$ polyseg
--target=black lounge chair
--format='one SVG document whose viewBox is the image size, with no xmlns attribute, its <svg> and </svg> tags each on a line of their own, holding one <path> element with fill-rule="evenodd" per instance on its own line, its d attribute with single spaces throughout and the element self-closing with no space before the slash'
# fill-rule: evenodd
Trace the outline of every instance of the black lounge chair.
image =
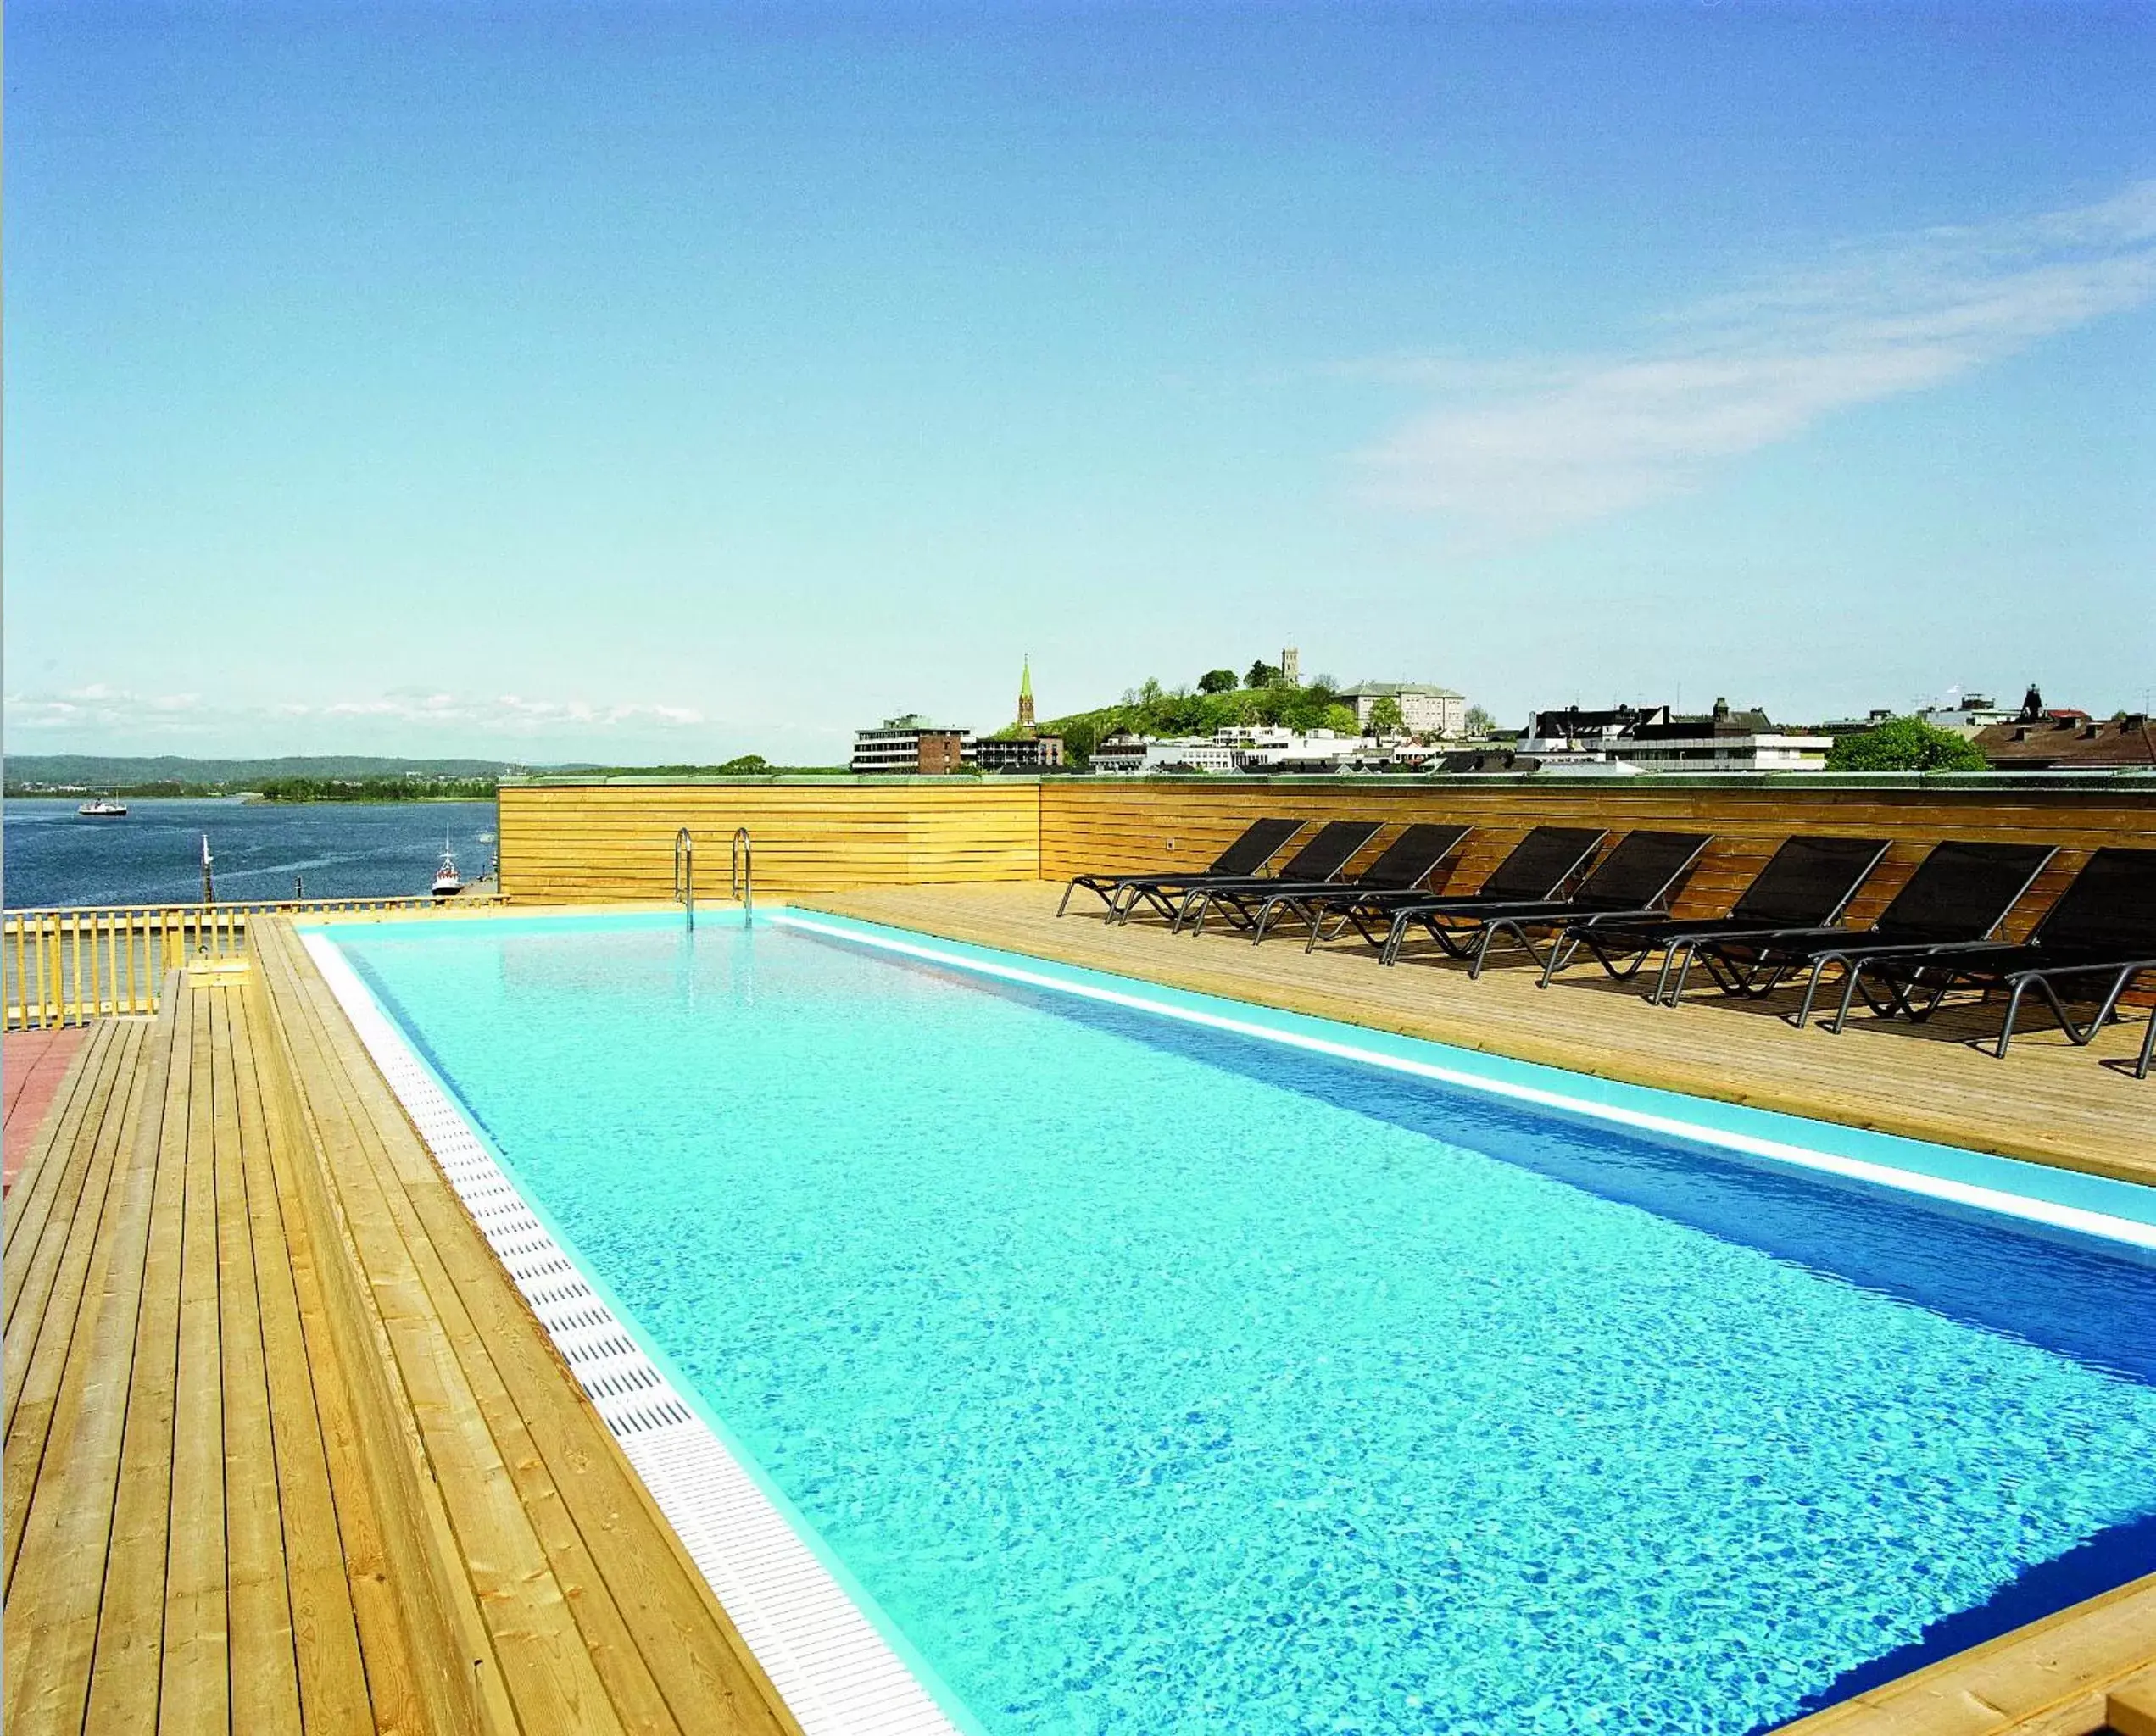
<svg viewBox="0 0 2156 1736">
<path fill-rule="evenodd" d="M 1832 926 L 1889 846 L 1885 839 L 1798 836 L 1786 839 L 1753 878 L 1726 915 L 1718 918 L 1629 921 L 1596 920 L 1567 926 L 1552 949 L 1541 980 L 1542 988 L 1584 949 L 1616 981 L 1630 981 L 1657 951 L 1663 960 L 1651 1000 L 1663 999 L 1674 965 L 1685 961 L 1693 946 L 1716 938 Z"/>
<path fill-rule="evenodd" d="M 1117 920 L 1125 899 L 1133 904 L 1152 891 L 1189 887 L 1211 877 L 1244 878 L 1253 876 L 1282 849 L 1304 823 L 1301 820 L 1275 817 L 1256 820 L 1205 869 L 1179 873 L 1157 871 L 1139 874 L 1117 876 L 1080 875 L 1069 882 L 1057 911 L 1059 917 L 1066 912 L 1072 893 L 1082 887 L 1102 898 L 1108 909 L 1105 920 Z M 1165 915 L 1173 915 L 1173 906 L 1155 897 Z"/>
<path fill-rule="evenodd" d="M 1423 922 L 1441 950 L 1455 959 L 1470 959 L 1469 979 L 1478 979 L 1491 950 L 1505 935 L 1540 964 L 1546 961 L 1529 934 L 1552 932 L 1579 920 L 1644 918 L 1663 910 L 1672 891 L 1710 841 L 1709 835 L 1639 831 L 1624 836 L 1596 865 L 1571 896 L 1479 910 L 1436 913 Z M 1412 911 L 1396 912 L 1382 961 L 1393 964 L 1415 915 Z"/>
<path fill-rule="evenodd" d="M 1280 879 L 1226 892 L 1219 896 L 1251 929 L 1253 943 L 1261 943 L 1275 919 L 1284 913 L 1299 916 L 1314 931 L 1323 910 L 1334 900 L 1350 900 L 1374 893 L 1410 892 L 1419 888 L 1471 830 L 1468 826 L 1419 823 L 1407 826 L 1368 867 L 1351 880 L 1292 883 L 1284 871 Z"/>
<path fill-rule="evenodd" d="M 2096 850 L 2025 941 L 1943 947 L 1920 955 L 1899 954 L 1861 960 L 1849 973 L 1832 1031 L 1842 1029 L 1858 993 L 1880 1015 L 1925 1021 L 1956 990 L 2003 991 L 2008 997 L 1994 1054 L 2004 1059 L 2024 996 L 2032 988 L 2042 995 L 2073 1043 L 2085 1046 L 2115 1014 L 2119 1000 L 2142 972 L 2156 973 L 2156 849 L 2107 847 Z M 2141 1048 L 2136 1077 L 2147 1077 L 2156 1044 L 2156 1015 L 2153 1015 Z M 2095 1013 L 2078 1024 L 2067 1009 L 2069 1001 L 2095 1002 Z"/>
<path fill-rule="evenodd" d="M 1595 829 L 1540 826 L 1523 837 L 1474 894 L 1437 898 L 1423 891 L 1375 891 L 1333 901 L 1342 922 L 1328 938 L 1336 938 L 1350 924 L 1371 944 L 1384 949 L 1390 943 L 1396 915 L 1406 911 L 1412 920 L 1451 910 L 1486 913 L 1510 905 L 1544 903 L 1552 899 L 1580 868 L 1607 833 Z M 1310 945 L 1319 938 L 1313 927 Z"/>
<path fill-rule="evenodd" d="M 1849 971 L 1865 958 L 1924 954 L 1941 946 L 1987 939 L 2056 851 L 2055 846 L 1948 841 L 1933 848 L 1869 931 L 1833 926 L 1709 939 L 1694 947 L 1685 969 L 1680 971 L 1670 1004 L 1681 999 L 1690 961 L 1702 962 L 1724 992 L 1758 999 L 1772 993 L 1789 978 L 1802 972 L 1807 986 L 1795 1021 L 1799 1029 L 1808 1019 L 1823 973 L 1830 964 Z"/>
<path fill-rule="evenodd" d="M 1329 821 L 1283 865 L 1277 876 L 1252 876 L 1239 880 L 1211 879 L 1185 893 L 1171 927 L 1178 932 L 1188 923 L 1193 932 L 1201 932 L 1206 910 L 1216 904 L 1236 926 L 1246 926 L 1251 920 L 1239 898 L 1248 895 L 1260 896 L 1280 885 L 1309 886 L 1337 884 L 1347 864 L 1379 829 L 1382 822 L 1372 821 Z"/>
</svg>

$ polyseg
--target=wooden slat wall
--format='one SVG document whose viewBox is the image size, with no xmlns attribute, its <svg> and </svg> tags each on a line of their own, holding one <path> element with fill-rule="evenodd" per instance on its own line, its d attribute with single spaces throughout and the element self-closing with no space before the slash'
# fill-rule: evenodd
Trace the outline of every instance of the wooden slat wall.
<svg viewBox="0 0 2156 1736">
<path fill-rule="evenodd" d="M 1160 865 L 1204 865 L 1253 818 L 1273 814 L 1316 820 L 1363 816 L 1401 825 L 1420 821 L 1469 823 L 1476 828 L 1442 884 L 1445 891 L 1471 892 L 1528 829 L 1543 824 L 1695 832 L 1715 837 L 1675 904 L 1678 915 L 1713 915 L 1724 911 L 1781 840 L 1795 832 L 1887 837 L 1893 848 L 1852 905 L 1847 920 L 1864 923 L 1882 909 L 1930 845 L 1948 838 L 2051 843 L 2061 851 L 2014 911 L 2008 930 L 2017 936 L 2031 927 L 2094 847 L 2109 843 L 2156 848 L 2156 790 L 1910 791 L 1763 787 L 1630 787 L 1613 780 L 1608 784 L 1491 787 L 1379 783 L 1348 787 L 1249 783 L 1046 783 L 1042 786 L 1041 876 L 1054 882 L 1082 872 L 1137 871 Z M 1366 852 L 1365 860 L 1394 835 L 1385 831 Z"/>
<path fill-rule="evenodd" d="M 699 897 L 724 898 L 731 833 L 746 825 L 755 838 L 757 886 L 775 894 L 870 886 L 1047 878 L 1206 863 L 1257 815 L 1468 822 L 1475 831 L 1443 884 L 1448 891 L 1471 891 L 1528 828 L 1544 824 L 1706 831 L 1715 837 L 1677 900 L 1680 915 L 1723 911 L 1783 837 L 1797 832 L 1888 837 L 1893 848 L 1847 913 L 1858 924 L 1877 915 L 1930 845 L 1947 838 L 2035 841 L 2059 845 L 2060 853 L 2013 913 L 2008 932 L 2025 934 L 2095 847 L 2109 842 L 2156 848 L 2156 791 L 2109 786 L 2083 790 L 1919 790 L 1635 786 L 1617 782 L 1479 786 L 1379 782 L 1351 785 L 1278 784 L 1224 779 L 1201 782 L 1047 781 L 1037 783 L 606 786 L 505 787 L 500 795 L 501 890 L 516 902 L 662 901 L 671 894 L 674 834 L 686 824 L 696 840 Z M 1384 832 L 1363 860 L 1390 839 Z"/>
<path fill-rule="evenodd" d="M 694 838 L 698 896 L 712 901 L 727 895 L 730 842 L 737 826 L 752 833 L 756 887 L 773 894 L 856 886 L 1036 878 L 1039 870 L 1039 787 L 1029 783 L 983 783 L 967 778 L 944 784 L 791 786 L 746 784 L 504 787 L 499 797 L 500 887 L 504 897 L 518 902 L 662 901 L 671 895 L 676 832 L 687 825 Z"/>
</svg>

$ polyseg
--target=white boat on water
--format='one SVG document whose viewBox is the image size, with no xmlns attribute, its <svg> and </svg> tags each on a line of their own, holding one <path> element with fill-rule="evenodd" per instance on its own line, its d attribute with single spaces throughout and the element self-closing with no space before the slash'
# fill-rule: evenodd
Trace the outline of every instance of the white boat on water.
<svg viewBox="0 0 2156 1736">
<path fill-rule="evenodd" d="M 77 811 L 79 815 L 88 817 L 109 818 L 125 817 L 129 810 L 125 804 L 109 796 L 101 795 L 79 805 Z"/>
<path fill-rule="evenodd" d="M 463 888 L 463 883 L 451 846 L 448 833 L 445 828 L 444 849 L 432 882 L 432 893 L 436 899 L 444 899 L 458 895 Z"/>
</svg>

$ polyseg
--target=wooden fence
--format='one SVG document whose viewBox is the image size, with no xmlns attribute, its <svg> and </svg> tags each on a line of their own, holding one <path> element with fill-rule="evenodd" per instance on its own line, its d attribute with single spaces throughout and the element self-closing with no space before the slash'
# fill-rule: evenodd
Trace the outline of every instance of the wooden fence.
<svg viewBox="0 0 2156 1736">
<path fill-rule="evenodd" d="M 198 958 L 237 958 L 244 954 L 248 919 L 273 912 L 291 915 L 427 909 L 434 900 L 413 897 L 7 911 L 0 922 L 0 1029 L 42 1028 L 82 1024 L 101 1016 L 155 1013 L 166 973 Z"/>
<path fill-rule="evenodd" d="M 500 793 L 500 890 L 515 903 L 663 900 L 671 893 L 674 837 L 686 825 L 695 841 L 700 897 L 725 896 L 727 839 L 737 825 L 753 832 L 758 887 L 783 894 L 881 884 L 1062 879 L 1076 874 L 1204 865 L 1254 817 L 1365 818 L 1386 824 L 1356 867 L 1391 838 L 1390 826 L 1425 821 L 1471 825 L 1471 837 L 1441 882 L 1446 892 L 1470 892 L 1529 828 L 1543 824 L 1707 832 L 1713 840 L 1680 893 L 1679 915 L 1723 912 L 1784 838 L 1798 832 L 1881 837 L 1891 848 L 1847 915 L 1860 925 L 1877 915 L 1931 845 L 1949 839 L 2044 843 L 2059 853 L 2014 910 L 2006 932 L 2025 935 L 2097 847 L 2109 843 L 2156 849 L 2156 782 L 2143 778 L 2049 780 L 2024 776 L 1972 777 L 1951 786 L 1918 781 L 1537 777 L 1479 778 L 868 780 L 504 785 Z"/>
<path fill-rule="evenodd" d="M 1039 872 L 1040 792 L 1035 782 L 960 777 L 777 783 L 762 782 L 504 786 L 498 797 L 500 891 L 516 903 L 662 901 L 671 896 L 677 833 L 690 831 L 699 899 L 720 900 L 728 893 L 730 842 L 737 827 L 751 832 L 757 892 L 802 893 L 867 885 L 1034 879 Z"/>
</svg>

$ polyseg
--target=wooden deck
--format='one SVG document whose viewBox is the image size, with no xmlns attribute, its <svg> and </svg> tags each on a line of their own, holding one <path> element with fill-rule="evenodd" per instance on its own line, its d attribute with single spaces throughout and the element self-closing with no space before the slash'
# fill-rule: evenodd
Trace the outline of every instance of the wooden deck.
<svg viewBox="0 0 2156 1736">
<path fill-rule="evenodd" d="M 5 1230 L 5 1728 L 14 1736 L 48 1731 L 797 1732 L 798 1728 L 434 1166 L 281 921 L 258 934 L 254 968 L 169 982 L 157 1017 L 106 1020 L 94 1027 L 7 1207 Z"/>
<path fill-rule="evenodd" d="M 1354 939 L 1305 955 L 1300 934 L 1282 934 L 1258 946 L 1217 925 L 1200 935 L 1169 935 L 1157 921 L 1107 926 L 1096 900 L 1056 918 L 1060 886 L 1017 882 L 992 885 L 874 888 L 800 900 L 805 905 L 1050 959 L 1618 1079 L 2142 1182 L 2156 1183 L 2156 1077 L 2137 1082 L 2115 1063 L 2137 1054 L 2141 1022 L 2110 1028 L 2086 1049 L 2028 1021 L 2003 1062 L 1976 1051 L 1966 1039 L 1996 1029 L 1996 1014 L 1942 1015 L 1926 1027 L 1858 1017 L 1841 1037 L 1785 1022 L 1795 995 L 1747 1004 L 1702 993 L 1668 1011 L 1643 1004 L 1640 983 L 1617 985 L 1589 965 L 1574 968 L 1542 992 L 1531 969 L 1493 964 L 1479 982 L 1451 961 L 1409 954 L 1389 969 Z"/>
<path fill-rule="evenodd" d="M 261 924 L 248 965 L 169 979 L 156 1016 L 101 1021 L 72 1062 L 5 1210 L 4 1555 L 8 1731 L 799 1732 L 415 1135 L 284 921 Z M 826 907 L 956 937 L 1692 1089 L 1708 1069 L 1740 1079 L 1748 1101 L 1924 1118 L 1968 1144 L 1988 1125 L 2087 1166 L 2146 1172 L 2147 1091 L 2063 1044 L 2033 1043 L 2004 1066 L 1933 1040 L 1800 1038 L 1760 1017 L 1704 1006 L 1664 1017 L 1583 982 L 1544 996 L 1509 973 L 1470 986 L 1451 971 L 1277 947 L 1053 919 L 1053 890 L 1028 885 L 879 891 L 827 899 Z M 2085 1736 L 2103 1728 L 2156 1735 L 2156 1580 L 2144 1581 L 1821 1716 L 1821 1736 Z M 1818 1082 L 1885 1066 L 1892 1082 L 1858 1095 Z"/>
</svg>

